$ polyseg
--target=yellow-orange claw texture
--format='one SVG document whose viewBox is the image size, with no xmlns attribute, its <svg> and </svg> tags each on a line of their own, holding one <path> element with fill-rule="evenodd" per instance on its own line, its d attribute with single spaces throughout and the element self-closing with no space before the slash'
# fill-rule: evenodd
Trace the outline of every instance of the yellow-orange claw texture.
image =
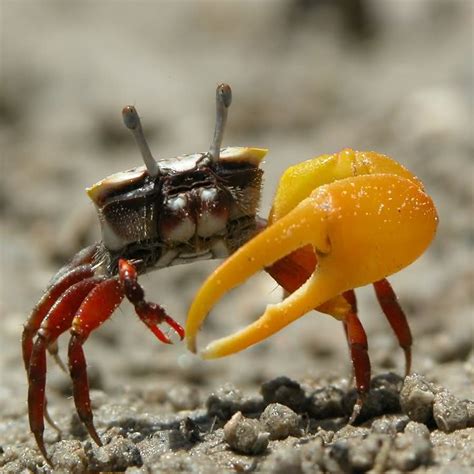
<svg viewBox="0 0 474 474">
<path fill-rule="evenodd" d="M 262 316 L 255 322 L 237 333 L 211 343 L 201 354 L 207 358 L 221 357 L 241 350 L 266 338 L 311 310 L 324 304 L 347 290 L 375 282 L 406 267 L 423 253 L 434 237 L 438 220 L 433 201 L 425 192 L 419 180 L 403 167 L 384 155 L 346 150 L 338 154 L 320 157 L 289 169 L 292 179 L 288 179 L 288 172 L 282 177 L 271 214 L 272 224 L 241 248 L 218 268 L 201 287 L 189 312 L 186 329 L 189 349 L 196 351 L 196 334 L 211 308 L 223 294 L 256 273 L 297 249 L 309 244 L 313 247 L 318 263 L 312 275 L 303 285 L 279 304 L 269 305 Z M 337 311 L 327 311 L 338 318 Z"/>
</svg>

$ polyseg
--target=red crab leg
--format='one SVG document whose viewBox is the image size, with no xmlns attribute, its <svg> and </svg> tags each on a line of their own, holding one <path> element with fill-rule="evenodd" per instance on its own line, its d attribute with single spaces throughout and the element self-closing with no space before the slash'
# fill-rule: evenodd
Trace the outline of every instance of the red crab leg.
<svg viewBox="0 0 474 474">
<path fill-rule="evenodd" d="M 83 345 L 90 333 L 106 321 L 120 304 L 124 295 L 119 280 L 113 278 L 101 282 L 90 291 L 80 306 L 72 322 L 71 335 L 68 352 L 69 367 L 73 385 L 73 396 L 79 417 L 86 427 L 90 435 L 98 445 L 102 445 L 101 441 L 94 426 L 89 393 L 89 387 Z"/>
<path fill-rule="evenodd" d="M 99 243 L 95 243 L 81 250 L 74 255 L 71 260 L 62 267 L 53 277 L 50 281 L 48 285 L 47 289 L 51 288 L 55 283 L 67 273 L 73 269 L 79 266 L 93 263 L 99 247 Z"/>
<path fill-rule="evenodd" d="M 407 376 L 410 372 L 411 366 L 411 353 L 412 337 L 409 325 L 406 316 L 397 299 L 396 295 L 387 279 L 383 279 L 373 283 L 377 298 L 382 309 L 398 340 L 399 344 L 403 350 L 405 355 L 405 373 Z"/>
<path fill-rule="evenodd" d="M 33 339 L 40 327 L 42 322 L 58 299 L 68 288 L 80 281 L 92 277 L 94 272 L 89 264 L 81 265 L 64 273 L 58 278 L 54 280 L 52 284 L 40 300 L 33 310 L 24 328 L 22 336 L 22 349 L 24 365 L 27 372 L 29 371 L 30 360 L 33 344 Z"/>
<path fill-rule="evenodd" d="M 43 441 L 44 421 L 43 417 L 46 410 L 45 385 L 46 379 L 46 347 L 55 341 L 64 332 L 70 328 L 73 317 L 87 294 L 102 280 L 98 278 L 88 278 L 72 285 L 61 295 L 45 317 L 38 332 L 38 336 L 32 348 L 28 369 L 28 380 L 29 384 L 28 397 L 28 407 L 30 427 L 35 437 L 38 446 L 45 459 L 48 459 Z"/>
<path fill-rule="evenodd" d="M 137 271 L 135 267 L 131 262 L 124 259 L 119 259 L 119 276 L 126 298 L 134 305 L 137 315 L 161 342 L 171 344 L 172 342 L 167 335 L 165 335 L 157 325 L 163 322 L 167 323 L 179 336 L 181 340 L 184 338 L 184 330 L 181 325 L 171 318 L 161 306 L 156 304 L 145 301 L 143 289 L 137 280 Z"/>
<path fill-rule="evenodd" d="M 358 398 L 354 407 L 353 412 L 348 423 L 353 423 L 359 414 L 370 387 L 371 366 L 368 351 L 367 337 L 364 329 L 356 313 L 350 310 L 345 318 L 344 325 L 346 332 L 349 345 L 356 383 Z"/>
<path fill-rule="evenodd" d="M 357 308 L 357 300 L 354 290 L 348 290 L 343 293 L 344 297 L 351 306 L 351 310 L 347 315 L 343 323 L 345 332 L 349 347 L 355 379 L 356 388 L 358 393 L 358 398 L 352 412 L 349 423 L 353 423 L 360 412 L 367 394 L 370 388 L 371 366 L 368 351 L 368 346 L 366 334 L 361 322 L 358 317 Z"/>
</svg>

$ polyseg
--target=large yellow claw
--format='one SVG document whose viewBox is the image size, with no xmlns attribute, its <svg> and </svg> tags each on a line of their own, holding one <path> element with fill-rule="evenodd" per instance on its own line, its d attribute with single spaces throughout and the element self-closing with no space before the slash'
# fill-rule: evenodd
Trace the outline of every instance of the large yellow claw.
<svg viewBox="0 0 474 474">
<path fill-rule="evenodd" d="M 337 155 L 325 156 L 298 165 L 283 176 L 270 217 L 271 225 L 242 247 L 212 273 L 199 291 L 189 311 L 186 330 L 189 350 L 196 351 L 196 334 L 211 308 L 224 293 L 238 285 L 255 273 L 273 264 L 298 249 L 311 246 L 317 257 L 317 266 L 305 283 L 279 304 L 268 305 L 263 315 L 254 323 L 232 335 L 211 343 L 201 354 L 206 358 L 221 357 L 241 350 L 266 338 L 311 310 L 325 304 L 336 318 L 344 313 L 344 308 L 337 310 L 336 306 L 344 303 L 338 295 L 347 290 L 380 280 L 410 264 L 423 253 L 433 238 L 437 227 L 437 214 L 432 200 L 424 191 L 420 182 L 407 170 L 386 156 L 345 150 Z M 297 177 L 291 182 L 283 183 L 291 173 Z M 299 175 L 298 171 L 305 168 L 306 172 Z"/>
</svg>

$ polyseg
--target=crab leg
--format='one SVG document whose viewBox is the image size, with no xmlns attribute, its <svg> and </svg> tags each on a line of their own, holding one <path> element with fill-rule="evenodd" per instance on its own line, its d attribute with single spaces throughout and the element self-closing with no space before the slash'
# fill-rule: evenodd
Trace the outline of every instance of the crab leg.
<svg viewBox="0 0 474 474">
<path fill-rule="evenodd" d="M 176 321 L 172 319 L 160 305 L 145 301 L 144 296 L 144 291 L 137 279 L 138 277 L 136 268 L 131 262 L 124 259 L 119 259 L 119 278 L 126 297 L 134 306 L 136 313 L 143 322 L 160 341 L 167 344 L 173 344 L 167 335 L 165 335 L 157 325 L 163 322 L 167 323 L 179 336 L 181 340 L 184 338 L 184 330 Z"/>
<path fill-rule="evenodd" d="M 35 437 L 38 446 L 44 457 L 48 460 L 43 440 L 44 422 L 43 417 L 46 410 L 45 384 L 46 380 L 46 349 L 50 344 L 54 343 L 61 334 L 70 328 L 73 317 L 87 295 L 101 280 L 100 278 L 89 278 L 76 283 L 67 289 L 59 298 L 43 320 L 37 334 L 36 340 L 32 347 L 28 370 L 28 380 L 29 384 L 28 397 L 28 407 L 30 427 Z"/>
<path fill-rule="evenodd" d="M 370 388 L 370 381 L 371 369 L 370 360 L 368 354 L 368 346 L 366 333 L 358 317 L 356 312 L 350 311 L 347 315 L 344 321 L 344 327 L 346 331 L 356 383 L 358 397 L 351 416 L 349 422 L 352 423 L 360 412 L 363 402 Z"/>
<path fill-rule="evenodd" d="M 87 264 L 81 265 L 65 273 L 58 279 L 54 282 L 35 307 L 32 312 L 24 328 L 22 336 L 22 351 L 24 365 L 27 373 L 29 369 L 31 353 L 33 348 L 33 339 L 50 310 L 57 301 L 70 287 L 79 282 L 93 276 L 93 271 L 91 266 Z"/>
<path fill-rule="evenodd" d="M 205 358 L 219 357 L 239 351 L 268 337 L 304 314 L 338 296 L 344 291 L 376 281 L 409 265 L 426 249 L 434 235 L 437 223 L 436 211 L 430 198 L 415 181 L 399 176 L 386 174 L 356 176 L 340 180 L 316 188 L 311 195 L 237 251 L 212 274 L 200 289 L 189 313 L 186 330 L 189 350 L 196 351 L 196 334 L 207 314 L 215 303 L 225 292 L 241 283 L 258 271 L 269 266 L 294 251 L 311 244 L 317 256 L 318 265 L 308 280 L 281 303 L 267 306 L 265 313 L 254 323 L 233 335 L 214 342 L 207 347 L 202 354 Z M 332 315 L 340 319 L 344 316 Z"/>
<path fill-rule="evenodd" d="M 70 262 L 63 267 L 54 277 L 50 283 L 47 290 L 41 299 L 34 308 L 25 325 L 22 335 L 22 352 L 25 369 L 28 372 L 29 363 L 33 344 L 33 339 L 41 324 L 51 308 L 59 297 L 71 286 L 79 281 L 93 276 L 93 271 L 90 265 L 97 250 L 97 244 L 93 244 L 77 253 Z"/>
<path fill-rule="evenodd" d="M 73 397 L 79 417 L 86 427 L 90 435 L 98 445 L 102 444 L 94 426 L 89 393 L 89 386 L 86 368 L 86 362 L 82 346 L 92 332 L 109 318 L 122 301 L 124 295 L 120 283 L 115 277 L 101 282 L 91 290 L 80 306 L 72 321 L 71 330 L 71 337 L 68 350 L 69 369 L 73 384 Z"/>
<path fill-rule="evenodd" d="M 405 373 L 407 376 L 410 372 L 411 366 L 411 353 L 412 337 L 409 325 L 405 314 L 398 301 L 395 293 L 390 284 L 386 279 L 374 282 L 373 284 L 377 298 L 382 309 L 398 340 L 400 346 L 403 350 L 405 355 Z"/>
</svg>

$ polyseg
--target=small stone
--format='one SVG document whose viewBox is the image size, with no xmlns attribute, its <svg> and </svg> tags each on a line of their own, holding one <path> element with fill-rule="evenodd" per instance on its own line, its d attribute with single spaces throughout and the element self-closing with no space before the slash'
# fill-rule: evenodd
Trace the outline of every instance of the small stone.
<svg viewBox="0 0 474 474">
<path fill-rule="evenodd" d="M 329 449 L 325 451 L 324 466 L 323 471 L 325 472 L 332 473 L 351 472 L 349 457 L 349 444 L 347 440 L 342 440 L 342 439 L 335 442 Z"/>
<path fill-rule="evenodd" d="M 317 390 L 311 394 L 308 404 L 308 411 L 313 418 L 320 419 L 340 417 L 345 415 L 344 403 L 344 392 L 339 388 L 332 386 L 328 386 Z"/>
<path fill-rule="evenodd" d="M 359 423 L 381 415 L 400 412 L 400 391 L 402 386 L 403 380 L 400 376 L 392 373 L 386 373 L 374 377 L 371 382 L 371 387 L 360 412 L 356 419 Z M 344 405 L 344 412 L 348 415 L 352 413 L 357 399 L 357 392 L 354 389 L 345 395 L 343 403 Z"/>
<path fill-rule="evenodd" d="M 195 387 L 183 385 L 173 387 L 167 394 L 167 399 L 176 411 L 191 410 L 195 409 L 200 405 L 199 392 Z"/>
<path fill-rule="evenodd" d="M 400 392 L 404 382 L 403 378 L 396 374 L 391 372 L 387 373 L 381 374 L 374 377 L 371 382 L 371 391 L 380 398 L 380 404 L 382 407 L 383 413 L 396 413 L 400 411 Z"/>
<path fill-rule="evenodd" d="M 425 426 L 418 423 L 409 423 L 406 428 L 404 433 L 397 435 L 393 444 L 393 448 L 390 452 L 389 457 L 389 463 L 393 468 L 398 469 L 404 472 L 413 470 L 418 467 L 430 464 L 432 455 L 432 448 L 429 436 L 429 432 Z M 428 436 L 425 435 L 428 431 Z"/>
<path fill-rule="evenodd" d="M 297 412 L 304 412 L 307 403 L 305 394 L 299 383 L 296 382 L 284 376 L 281 376 L 262 384 L 261 389 L 261 393 L 266 404 L 277 403 L 287 406 Z"/>
<path fill-rule="evenodd" d="M 427 381 L 421 376 L 417 374 L 413 374 L 406 377 L 400 394 L 400 403 L 402 410 L 411 420 L 426 424 L 431 424 L 433 419 L 433 404 L 435 396 L 435 389 L 433 385 Z"/>
<path fill-rule="evenodd" d="M 404 430 L 404 433 L 419 437 L 424 438 L 428 440 L 430 439 L 430 432 L 427 426 L 421 423 L 410 421 L 406 426 Z"/>
<path fill-rule="evenodd" d="M 365 438 L 353 438 L 349 440 L 349 460 L 352 470 L 365 472 L 369 470 L 373 467 L 377 455 L 386 440 L 390 438 L 386 435 L 381 435 L 371 434 Z"/>
<path fill-rule="evenodd" d="M 121 436 L 117 436 L 108 444 L 102 447 L 93 447 L 89 444 L 86 444 L 86 453 L 88 457 L 88 469 L 91 471 L 125 471 L 128 467 L 135 466 L 141 467 L 143 464 L 142 458 L 139 450 L 131 441 Z"/>
<path fill-rule="evenodd" d="M 223 420 L 227 420 L 231 418 L 231 416 L 240 411 L 244 413 L 259 413 L 263 408 L 263 402 L 261 397 L 244 397 L 241 391 L 237 389 L 231 384 L 225 384 L 224 386 L 219 388 L 209 396 L 206 402 L 206 406 L 209 416 L 216 416 Z"/>
<path fill-rule="evenodd" d="M 468 426 L 469 414 L 467 406 L 465 402 L 456 398 L 453 394 L 446 390 L 443 390 L 436 394 L 434 398 L 433 411 L 433 416 L 437 426 L 441 430 L 447 433 L 466 428 Z"/>
<path fill-rule="evenodd" d="M 258 454 L 262 453 L 267 449 L 269 438 L 269 433 L 263 431 L 259 421 L 257 420 L 244 417 L 241 412 L 236 412 L 224 427 L 224 436 L 231 449 L 242 454 Z"/>
<path fill-rule="evenodd" d="M 403 432 L 405 428 L 409 421 L 409 418 L 405 415 L 386 415 L 379 418 L 374 419 L 371 426 L 371 432 L 378 434 L 387 434 L 394 435 L 400 432 Z"/>
<path fill-rule="evenodd" d="M 263 429 L 268 432 L 271 440 L 280 439 L 284 439 L 291 435 L 296 436 L 301 435 L 301 431 L 299 428 L 299 417 L 290 407 L 276 403 L 267 406 L 260 417 L 260 422 Z"/>
<path fill-rule="evenodd" d="M 55 470 L 74 473 L 84 472 L 88 468 L 87 458 L 81 443 L 77 440 L 64 440 L 57 443 L 52 454 L 51 459 L 52 463 L 55 468 Z"/>
</svg>

